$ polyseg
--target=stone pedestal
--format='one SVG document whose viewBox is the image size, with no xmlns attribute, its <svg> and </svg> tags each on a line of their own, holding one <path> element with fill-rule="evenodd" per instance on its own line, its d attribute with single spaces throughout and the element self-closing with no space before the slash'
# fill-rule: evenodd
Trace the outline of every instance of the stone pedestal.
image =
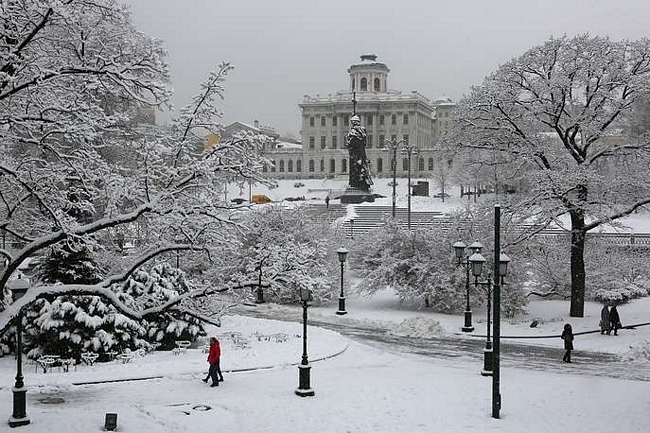
<svg viewBox="0 0 650 433">
<path fill-rule="evenodd" d="M 355 188 L 348 187 L 345 191 L 340 197 L 340 202 L 343 204 L 357 204 L 365 202 L 375 202 L 375 197 L 371 191 L 365 191 Z"/>
</svg>

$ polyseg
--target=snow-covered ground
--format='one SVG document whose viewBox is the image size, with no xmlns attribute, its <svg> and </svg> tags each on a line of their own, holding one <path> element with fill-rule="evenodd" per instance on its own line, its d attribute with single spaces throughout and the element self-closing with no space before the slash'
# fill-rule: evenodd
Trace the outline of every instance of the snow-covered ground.
<svg viewBox="0 0 650 433">
<path fill-rule="evenodd" d="M 281 180 L 276 188 L 270 189 L 260 185 L 252 186 L 252 194 L 265 194 L 275 202 L 281 201 L 289 197 L 300 197 L 304 196 L 307 202 L 323 203 L 329 191 L 337 191 L 344 190 L 347 184 L 347 178 L 338 178 L 334 179 Z M 442 199 L 431 196 L 440 192 L 440 186 L 430 179 L 414 178 L 410 180 L 414 184 L 420 181 L 429 181 L 429 197 L 412 196 L 411 210 L 418 211 L 436 210 L 445 213 L 461 207 L 467 206 L 469 202 L 466 196 L 460 199 L 460 187 L 448 185 L 445 192 L 450 195 L 443 204 Z M 618 221 L 626 228 L 616 228 L 609 226 L 602 226 L 594 230 L 602 232 L 625 232 L 650 233 L 650 213 L 646 211 L 640 211 Z M 392 178 L 380 178 L 375 180 L 371 191 L 385 196 L 385 198 L 379 198 L 373 203 L 367 203 L 358 206 L 377 205 L 392 206 L 392 187 L 388 184 L 392 182 Z M 396 199 L 396 206 L 406 208 L 408 200 L 406 185 L 407 178 L 397 178 Z M 248 184 L 241 186 L 233 184 L 228 187 L 228 198 L 240 197 L 248 200 Z M 305 185 L 297 188 L 294 185 L 297 181 Z M 477 200 L 481 200 L 484 197 L 493 197 L 493 195 L 484 195 Z M 332 205 L 340 200 L 331 200 Z"/>
<path fill-rule="evenodd" d="M 32 423 L 19 429 L 25 432 L 60 431 L 74 433 L 101 431 L 105 412 L 117 412 L 120 432 L 276 432 L 299 431 L 322 432 L 551 432 L 647 432 L 650 421 L 647 381 L 582 376 L 580 361 L 567 367 L 558 359 L 558 370 L 533 371 L 503 366 L 501 378 L 502 407 L 500 420 L 491 419 L 491 380 L 477 374 L 481 366 L 465 357 L 443 359 L 383 351 L 348 339 L 332 331 L 311 327 L 308 332 L 311 384 L 317 396 L 303 399 L 295 395 L 302 344 L 300 324 L 296 323 L 228 316 L 220 329 L 209 330 L 222 338 L 225 382 L 213 389 L 200 380 L 207 370 L 206 355 L 198 347 L 176 357 L 170 352 L 158 352 L 137 358 L 131 364 L 113 363 L 79 367 L 74 371 L 41 373 L 31 364 L 25 364 L 25 382 L 29 388 L 27 406 Z M 369 299 L 348 296 L 346 316 L 335 316 L 336 303 L 310 308 L 310 321 L 357 324 L 385 329 L 398 336 L 429 337 L 440 335 L 459 339 L 474 338 L 460 331 L 463 316 L 441 314 L 402 305 L 388 289 Z M 502 336 L 554 336 L 547 339 L 516 339 L 518 343 L 562 347 L 559 334 L 564 323 L 571 323 L 575 333 L 597 329 L 600 305 L 587 302 L 584 319 L 568 317 L 568 302 L 533 300 L 526 315 L 502 322 Z M 647 363 L 650 344 L 650 326 L 640 326 L 635 329 L 623 329 L 618 337 L 596 334 L 578 335 L 574 343 L 577 356 L 581 350 L 617 353 L 632 362 Z M 275 199 L 303 195 L 323 201 L 327 189 L 341 189 L 343 181 L 306 181 L 304 188 L 293 188 L 293 181 L 285 181 L 278 189 L 252 192 L 265 193 Z M 0 411 L 10 417 L 15 358 L 7 356 L 0 358 L 1 398 Z M 618 307 L 624 325 L 650 322 L 650 299 L 642 298 Z M 414 208 L 445 210 L 467 203 L 456 193 L 443 205 L 439 199 L 414 197 Z M 299 316 L 299 308 L 266 304 L 255 308 L 278 317 Z M 485 333 L 485 312 L 474 310 L 474 334 Z M 229 336 L 238 332 L 250 342 L 248 348 L 237 348 Z M 138 378 L 155 377 L 149 380 L 79 385 L 74 383 Z M 637 214 L 634 229 L 641 233 L 645 214 Z M 399 206 L 406 205 L 406 194 L 398 196 Z M 377 200 L 379 204 L 390 205 L 390 198 Z M 284 334 L 286 341 L 276 341 L 275 334 Z M 0 422 L 0 431 L 9 431 L 9 426 Z M 390 196 L 389 187 L 376 192 Z M 534 319 L 540 323 L 533 329 L 529 325 Z M 378 179 L 378 185 L 387 184 L 387 179 Z M 230 196 L 242 195 L 234 189 Z M 308 193 L 307 188 L 323 190 Z"/>
<path fill-rule="evenodd" d="M 75 433 L 101 431 L 105 412 L 118 413 L 119 432 L 275 432 L 298 431 L 325 432 L 544 432 L 555 431 L 603 433 L 613 430 L 629 433 L 646 431 L 650 416 L 646 382 L 526 370 L 502 367 L 501 391 L 503 402 L 500 421 L 491 418 L 491 380 L 480 376 L 476 362 L 424 358 L 420 356 L 388 353 L 350 341 L 333 332 L 311 327 L 308 332 L 309 352 L 312 363 L 311 384 L 316 397 L 300 398 L 293 393 L 298 383 L 298 364 L 302 348 L 300 324 L 238 317 L 225 317 L 222 329 L 210 331 L 222 336 L 224 381 L 218 388 L 211 388 L 200 380 L 206 372 L 205 354 L 199 349 L 189 349 L 188 353 L 176 356 L 169 352 L 149 354 L 128 364 L 114 363 L 78 367 L 77 371 L 42 373 L 30 364 L 25 365 L 26 383 L 29 387 L 27 407 L 32 423 L 20 429 L 26 432 L 62 431 Z M 456 332 L 461 317 L 438 315 L 400 309 L 386 293 L 368 303 L 350 298 L 347 317 L 336 316 L 332 307 L 313 308 L 309 317 L 316 319 L 392 323 L 413 323 L 414 334 L 422 335 L 423 323 L 437 321 L 446 333 Z M 623 330 L 619 337 L 595 336 L 593 340 L 577 338 L 576 348 L 597 348 L 596 339 L 613 351 L 621 351 L 625 342 L 650 337 L 650 327 L 641 327 L 634 331 Z M 11 356 L 0 359 L 3 396 L 0 412 L 11 414 L 11 391 L 15 362 Z M 541 317 L 563 316 L 560 306 L 538 301 L 530 306 Z M 621 309 L 624 319 L 648 309 L 648 301 L 635 301 Z M 78 382 L 119 379 L 163 376 L 152 380 L 86 385 L 72 385 Z M 248 348 L 235 348 L 226 334 L 238 331 L 251 342 Z M 524 333 L 529 329 L 523 320 L 509 325 L 509 332 Z M 562 322 L 544 322 L 543 332 L 555 332 Z M 280 342 L 262 337 L 280 333 L 287 335 L 288 340 Z M 588 326 L 591 320 L 585 317 L 583 324 L 572 321 L 578 326 Z M 406 327 L 394 326 L 397 333 L 404 332 Z M 264 370 L 239 371 L 256 367 Z M 0 431 L 10 429 L 0 423 Z M 579 373 L 580 363 L 572 365 Z M 561 345 L 558 337 L 552 344 Z"/>
</svg>

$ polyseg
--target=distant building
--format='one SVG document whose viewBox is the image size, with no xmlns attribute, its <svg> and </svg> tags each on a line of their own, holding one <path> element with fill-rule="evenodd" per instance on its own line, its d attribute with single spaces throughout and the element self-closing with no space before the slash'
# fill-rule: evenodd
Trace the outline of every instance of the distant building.
<svg viewBox="0 0 650 433">
<path fill-rule="evenodd" d="M 266 150 L 265 156 L 274 162 L 274 167 L 268 169 L 275 178 L 312 178 L 348 176 L 348 154 L 346 139 L 350 126 L 349 119 L 353 111 L 353 91 L 357 102 L 356 111 L 368 133 L 366 152 L 373 178 L 392 177 L 391 161 L 393 153 L 382 149 L 383 140 L 403 140 L 416 145 L 420 154 L 411 156 L 411 167 L 412 177 L 427 177 L 433 173 L 438 162 L 433 147 L 441 135 L 450 131 L 455 103 L 445 96 L 432 101 L 417 91 L 406 93 L 389 89 L 388 84 L 389 69 L 386 64 L 378 62 L 376 55 L 362 55 L 360 62 L 351 65 L 348 70 L 349 78 L 349 89 L 325 96 L 304 96 L 303 102 L 299 106 L 302 112 L 301 146 L 286 145 L 279 135 L 266 134 L 276 139 L 276 143 Z M 399 177 L 407 176 L 408 164 L 407 156 L 398 152 L 396 170 Z M 261 132 L 262 128 L 257 124 L 253 126 L 236 122 L 237 128 L 253 128 Z"/>
</svg>

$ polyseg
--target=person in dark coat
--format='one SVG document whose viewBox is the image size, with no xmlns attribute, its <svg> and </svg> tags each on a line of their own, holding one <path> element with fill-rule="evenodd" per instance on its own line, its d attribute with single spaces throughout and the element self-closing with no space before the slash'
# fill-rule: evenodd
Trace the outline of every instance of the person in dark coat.
<svg viewBox="0 0 650 433">
<path fill-rule="evenodd" d="M 330 199 L 328 194 L 325 199 L 326 207 L 327 208 L 329 208 Z"/>
<path fill-rule="evenodd" d="M 621 323 L 619 314 L 615 305 L 613 305 L 610 310 L 609 312 L 610 328 L 614 331 L 614 335 L 617 335 L 617 330 L 621 328 Z"/>
<path fill-rule="evenodd" d="M 221 355 L 220 344 L 216 337 L 210 337 L 210 347 L 207 360 L 210 365 L 208 376 L 202 380 L 207 383 L 209 377 L 212 379 L 212 384 L 209 386 L 214 387 L 219 385 L 219 381 L 223 381 L 223 377 L 222 373 L 220 369 L 220 357 Z"/>
<path fill-rule="evenodd" d="M 562 361 L 569 363 L 572 363 L 571 358 L 571 352 L 573 349 L 573 340 L 574 338 L 571 325 L 567 323 L 564 325 L 564 329 L 562 333 L 561 337 L 564 341 L 564 347 L 566 351 Z"/>
<path fill-rule="evenodd" d="M 600 322 L 601 334 L 602 335 L 606 332 L 609 336 L 611 332 L 610 321 L 608 306 L 605 304 L 601 310 L 601 318 Z"/>
</svg>

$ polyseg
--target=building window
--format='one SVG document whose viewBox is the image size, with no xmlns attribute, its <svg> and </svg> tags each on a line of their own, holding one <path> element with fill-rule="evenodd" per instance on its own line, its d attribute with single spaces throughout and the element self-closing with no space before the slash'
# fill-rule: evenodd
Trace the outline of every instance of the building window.
<svg viewBox="0 0 650 433">
<path fill-rule="evenodd" d="M 395 135 L 391 135 L 391 141 L 395 142 L 397 140 L 397 136 Z"/>
<path fill-rule="evenodd" d="M 379 123 L 380 125 L 384 125 L 385 123 L 385 117 L 382 113 L 379 117 Z"/>
<path fill-rule="evenodd" d="M 373 125 L 373 115 L 371 114 L 366 116 L 366 121 L 367 125 Z"/>
<path fill-rule="evenodd" d="M 360 85 L 361 86 L 360 89 L 362 91 L 367 91 L 367 80 L 364 76 L 364 78 L 361 78 Z"/>
<path fill-rule="evenodd" d="M 315 147 L 315 138 L 314 136 L 310 136 L 309 139 L 309 149 L 313 150 Z"/>
<path fill-rule="evenodd" d="M 402 138 L 404 142 L 404 143 L 408 144 L 409 142 L 409 136 L 408 134 L 404 134 L 402 137 Z"/>
<path fill-rule="evenodd" d="M 309 172 L 314 172 L 315 170 L 314 165 L 314 161 L 315 160 L 311 159 L 309 161 Z"/>
<path fill-rule="evenodd" d="M 285 166 L 285 161 L 283 160 L 282 159 L 279 163 L 279 172 L 284 172 Z"/>
<path fill-rule="evenodd" d="M 275 160 L 271 160 L 271 172 L 275 172 L 276 171 L 276 167 Z"/>
<path fill-rule="evenodd" d="M 385 147 L 386 146 L 385 141 L 385 137 L 382 133 L 382 135 L 379 135 L 379 141 L 378 146 L 383 147 Z"/>
<path fill-rule="evenodd" d="M 314 117 L 310 117 L 309 120 L 310 127 L 314 127 L 315 126 L 315 122 Z"/>
<path fill-rule="evenodd" d="M 372 148 L 373 146 L 373 136 L 374 135 L 370 134 L 368 135 L 367 136 L 367 148 Z"/>
<path fill-rule="evenodd" d="M 325 149 L 326 147 L 326 136 L 321 136 L 320 139 L 320 147 L 321 149 Z"/>
<path fill-rule="evenodd" d="M 334 135 L 332 137 L 332 148 L 335 149 L 337 148 L 337 141 L 338 137 Z"/>
<path fill-rule="evenodd" d="M 424 158 L 419 158 L 418 163 L 418 170 L 420 171 L 424 171 L 425 163 Z"/>
<path fill-rule="evenodd" d="M 408 125 L 409 123 L 409 115 L 407 114 L 403 114 L 403 123 L 404 125 Z"/>
<path fill-rule="evenodd" d="M 346 173 L 347 171 L 347 159 L 342 159 L 341 162 L 341 168 L 342 173 Z"/>
<path fill-rule="evenodd" d="M 325 116 L 321 116 L 320 121 L 320 125 L 323 127 L 327 126 L 326 125 L 326 118 Z"/>
<path fill-rule="evenodd" d="M 335 173 L 335 161 L 336 160 L 332 159 L 330 161 L 330 167 L 329 172 L 331 173 Z"/>
<path fill-rule="evenodd" d="M 296 172 L 301 172 L 302 170 L 301 164 L 301 160 L 300 159 L 296 161 Z"/>
<path fill-rule="evenodd" d="M 336 127 L 338 122 L 337 123 L 338 116 L 334 115 L 332 118 L 332 126 Z"/>
<path fill-rule="evenodd" d="M 349 115 L 344 115 L 344 126 L 348 126 L 349 124 Z"/>
<path fill-rule="evenodd" d="M 374 81 L 374 90 L 375 92 L 379 92 L 380 90 L 380 80 L 379 78 L 375 78 Z"/>
<path fill-rule="evenodd" d="M 287 167 L 287 171 L 289 172 L 293 172 L 293 162 L 290 158 L 290 160 L 288 160 Z"/>
<path fill-rule="evenodd" d="M 396 125 L 397 114 L 396 116 L 396 114 L 392 114 L 391 117 L 391 123 L 392 125 Z"/>
<path fill-rule="evenodd" d="M 320 171 L 323 172 L 325 171 L 325 166 L 324 159 L 321 159 L 320 162 Z"/>
<path fill-rule="evenodd" d="M 264 165 L 262 170 L 264 173 L 268 172 L 268 166 L 266 165 Z"/>
<path fill-rule="evenodd" d="M 403 171 L 407 171 L 409 166 L 409 159 L 407 158 L 403 158 L 402 165 L 402 169 Z"/>
<path fill-rule="evenodd" d="M 433 158 L 429 158 L 428 161 L 428 169 L 429 171 L 433 171 L 434 169 L 434 160 Z"/>
<path fill-rule="evenodd" d="M 382 172 L 383 168 L 383 162 L 381 158 L 378 158 L 377 161 L 377 173 Z"/>
</svg>

